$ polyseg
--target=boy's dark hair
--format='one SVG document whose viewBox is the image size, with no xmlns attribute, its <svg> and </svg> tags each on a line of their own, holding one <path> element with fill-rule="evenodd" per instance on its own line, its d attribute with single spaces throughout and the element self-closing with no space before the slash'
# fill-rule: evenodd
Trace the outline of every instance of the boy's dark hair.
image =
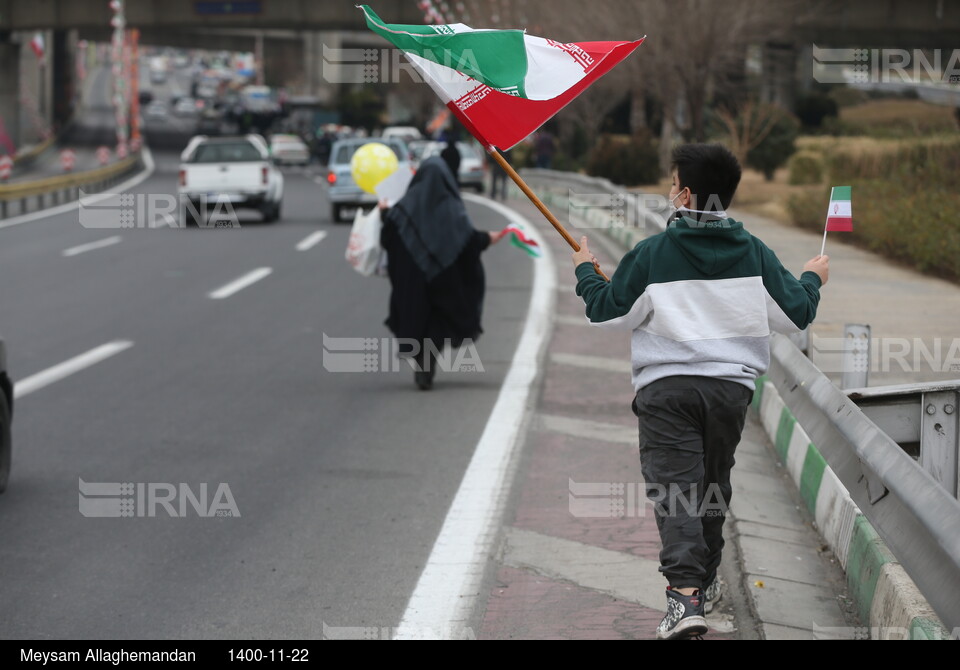
<svg viewBox="0 0 960 670">
<path fill-rule="evenodd" d="M 742 172 L 739 162 L 729 149 L 719 144 L 686 144 L 675 148 L 672 155 L 671 169 L 677 170 L 679 186 L 689 188 L 694 198 L 691 209 L 706 211 L 715 211 L 724 210 L 730 205 L 740 181 Z"/>
</svg>

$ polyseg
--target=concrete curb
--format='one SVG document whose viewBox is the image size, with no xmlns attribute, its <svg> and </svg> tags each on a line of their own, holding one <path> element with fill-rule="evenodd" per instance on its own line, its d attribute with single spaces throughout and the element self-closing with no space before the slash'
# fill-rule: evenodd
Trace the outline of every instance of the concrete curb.
<svg viewBox="0 0 960 670">
<path fill-rule="evenodd" d="M 950 639 L 950 634 L 912 581 L 870 524 L 782 400 L 775 386 L 765 376 L 758 379 L 752 407 L 758 412 L 763 427 L 798 488 L 805 505 L 814 516 L 821 535 L 836 555 L 847 577 L 847 583 L 862 621 L 868 623 L 871 639 Z"/>
</svg>

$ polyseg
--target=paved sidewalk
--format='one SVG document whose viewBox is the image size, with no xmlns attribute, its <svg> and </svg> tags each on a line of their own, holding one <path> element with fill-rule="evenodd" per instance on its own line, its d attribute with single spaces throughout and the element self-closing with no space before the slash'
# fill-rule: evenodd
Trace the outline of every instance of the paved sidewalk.
<svg viewBox="0 0 960 670">
<path fill-rule="evenodd" d="M 479 639 L 652 639 L 665 609 L 665 581 L 657 570 L 660 544 L 652 509 L 644 497 L 638 457 L 638 427 L 630 408 L 630 333 L 611 333 L 587 325 L 581 299 L 575 295 L 570 249 L 526 200 L 512 199 L 508 203 L 544 232 L 555 259 L 558 281 L 556 316 L 538 397 L 517 474 L 495 578 L 482 606 Z M 721 574 L 727 583 L 727 594 L 707 620 L 712 628 L 706 639 L 813 638 L 815 628 L 850 629 L 858 623 L 847 612 L 844 576 L 828 551 L 824 551 L 786 471 L 778 462 L 755 416 L 751 412 L 734 468 L 734 491 Z M 593 243 L 598 231 L 590 231 L 591 246 L 609 275 L 624 251 Z"/>
</svg>

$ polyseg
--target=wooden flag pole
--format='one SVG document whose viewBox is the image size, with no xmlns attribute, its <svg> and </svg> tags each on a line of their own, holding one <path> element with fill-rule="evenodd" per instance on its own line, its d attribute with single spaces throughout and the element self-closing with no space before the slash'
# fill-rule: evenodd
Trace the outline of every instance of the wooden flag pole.
<svg viewBox="0 0 960 670">
<path fill-rule="evenodd" d="M 567 231 L 564 227 L 523 180 L 520 176 L 504 158 L 494 146 L 490 145 L 486 147 L 488 153 L 511 178 L 523 192 L 559 233 L 575 252 L 580 250 L 580 246 Z M 598 264 L 594 263 L 595 270 L 606 282 L 610 281 L 600 268 Z"/>
</svg>

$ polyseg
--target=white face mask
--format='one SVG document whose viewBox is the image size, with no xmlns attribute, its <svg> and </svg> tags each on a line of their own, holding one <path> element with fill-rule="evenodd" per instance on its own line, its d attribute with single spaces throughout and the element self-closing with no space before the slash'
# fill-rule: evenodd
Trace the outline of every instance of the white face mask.
<svg viewBox="0 0 960 670">
<path fill-rule="evenodd" d="M 675 203 L 676 199 L 682 195 L 683 189 L 682 191 L 672 198 L 669 205 L 674 209 L 673 217 L 677 217 L 680 216 L 680 212 L 689 212 L 697 214 L 709 214 L 718 218 L 726 218 L 727 214 L 725 210 L 713 211 L 698 210 L 690 209 L 684 206 L 677 206 Z"/>
<path fill-rule="evenodd" d="M 675 204 L 676 199 L 680 197 L 683 193 L 682 189 L 679 193 L 670 200 L 670 205 L 674 210 L 678 210 L 679 209 L 678 205 Z"/>
</svg>

